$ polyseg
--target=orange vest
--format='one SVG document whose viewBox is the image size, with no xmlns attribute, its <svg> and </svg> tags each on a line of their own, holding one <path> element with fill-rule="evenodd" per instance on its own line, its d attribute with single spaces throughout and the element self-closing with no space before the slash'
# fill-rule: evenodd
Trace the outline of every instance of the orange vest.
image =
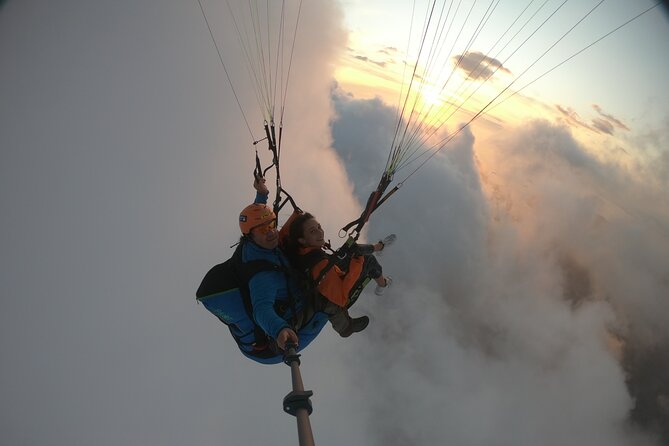
<svg viewBox="0 0 669 446">
<path fill-rule="evenodd" d="M 354 286 L 362 274 L 364 259 L 362 256 L 353 256 L 350 262 L 348 272 L 344 272 L 336 265 L 328 270 L 317 287 L 318 292 L 335 304 L 345 308 L 349 301 L 350 294 Z M 328 259 L 324 258 L 313 266 L 310 270 L 312 278 L 316 280 L 321 272 L 328 265 Z M 299 255 L 304 255 L 321 248 L 312 247 L 307 248 L 300 248 Z"/>
</svg>

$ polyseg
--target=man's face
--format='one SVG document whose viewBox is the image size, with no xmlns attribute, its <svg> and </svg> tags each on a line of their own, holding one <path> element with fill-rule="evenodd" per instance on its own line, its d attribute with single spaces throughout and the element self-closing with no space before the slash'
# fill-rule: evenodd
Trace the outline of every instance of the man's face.
<svg viewBox="0 0 669 446">
<path fill-rule="evenodd" d="M 278 245 L 279 239 L 278 232 L 276 226 L 276 219 L 271 221 L 253 229 L 250 234 L 252 239 L 256 244 L 265 249 L 275 249 Z"/>
</svg>

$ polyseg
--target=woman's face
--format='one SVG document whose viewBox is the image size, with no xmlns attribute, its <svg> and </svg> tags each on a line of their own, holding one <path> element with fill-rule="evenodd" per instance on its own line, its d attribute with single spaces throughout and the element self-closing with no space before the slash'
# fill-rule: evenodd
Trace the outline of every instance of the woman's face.
<svg viewBox="0 0 669 446">
<path fill-rule="evenodd" d="M 314 218 L 306 220 L 303 226 L 303 236 L 297 240 L 302 246 L 307 247 L 322 247 L 325 243 L 324 236 L 324 232 L 321 227 L 318 221 Z"/>
</svg>

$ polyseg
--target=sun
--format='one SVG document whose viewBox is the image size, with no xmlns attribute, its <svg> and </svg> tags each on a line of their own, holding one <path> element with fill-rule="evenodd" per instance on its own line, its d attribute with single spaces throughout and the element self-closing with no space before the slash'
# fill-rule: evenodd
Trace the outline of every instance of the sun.
<svg viewBox="0 0 669 446">
<path fill-rule="evenodd" d="M 442 90 L 436 87 L 437 86 L 425 85 L 421 91 L 421 98 L 424 103 L 429 106 L 436 107 L 441 107 L 446 103 Z"/>
</svg>

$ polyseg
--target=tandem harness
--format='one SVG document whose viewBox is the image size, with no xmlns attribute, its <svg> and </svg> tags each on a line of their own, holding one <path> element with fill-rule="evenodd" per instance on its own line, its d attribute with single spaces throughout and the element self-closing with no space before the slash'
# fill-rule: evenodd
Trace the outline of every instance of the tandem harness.
<svg viewBox="0 0 669 446">
<path fill-rule="evenodd" d="M 233 337 L 244 355 L 259 362 L 263 362 L 280 354 L 273 341 L 254 320 L 252 304 L 248 284 L 252 277 L 256 274 L 263 271 L 277 271 L 289 275 L 288 268 L 271 262 L 267 260 L 254 260 L 242 263 L 243 240 L 237 247 L 231 258 L 226 261 L 211 268 L 202 281 L 196 293 L 197 299 L 212 313 L 228 327 Z M 289 301 L 295 315 L 295 305 L 293 297 L 289 294 Z M 277 309 L 279 314 L 285 312 L 285 308 Z"/>
</svg>

